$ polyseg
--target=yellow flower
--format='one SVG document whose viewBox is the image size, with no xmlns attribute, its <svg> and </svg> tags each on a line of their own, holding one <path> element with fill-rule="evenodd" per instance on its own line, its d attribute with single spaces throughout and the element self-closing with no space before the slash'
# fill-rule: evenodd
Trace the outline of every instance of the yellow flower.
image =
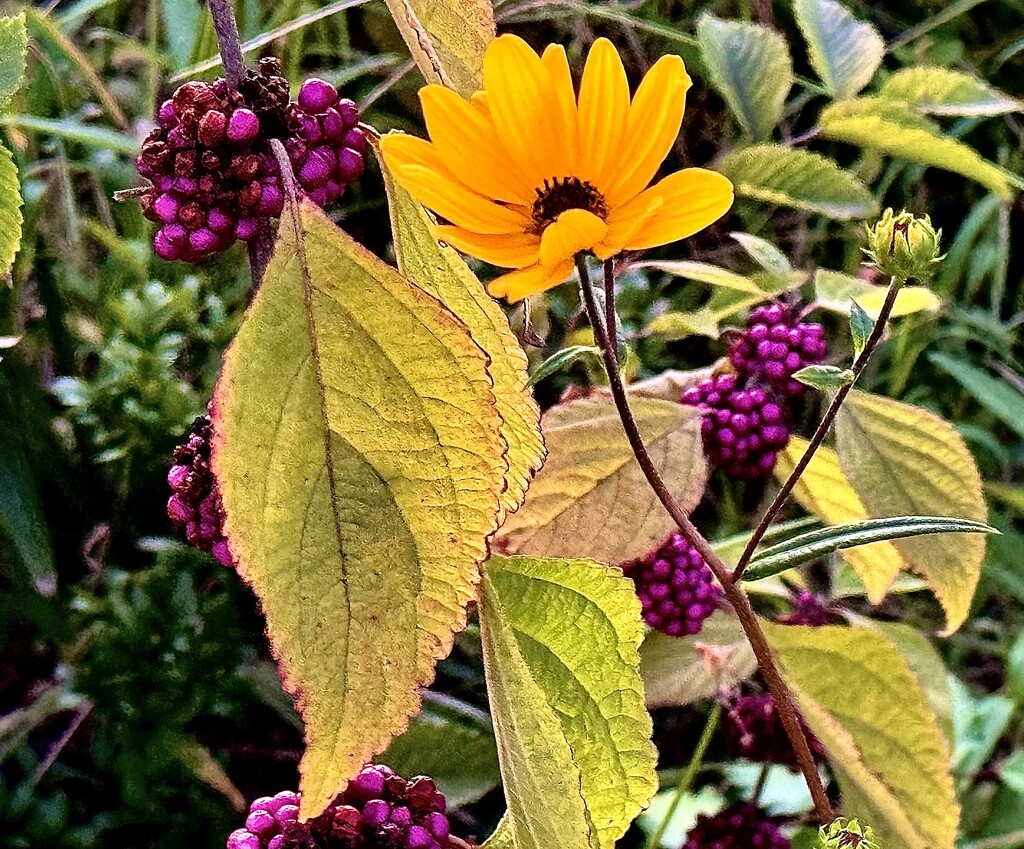
<svg viewBox="0 0 1024 849">
<path fill-rule="evenodd" d="M 677 241 L 706 227 L 725 214 L 732 202 L 732 184 L 722 175 L 700 168 L 683 169 L 648 187 L 678 136 L 690 81 L 679 56 L 663 56 L 647 73 L 632 99 L 623 65 L 612 43 L 599 38 L 590 50 L 577 98 L 564 47 L 551 44 L 540 57 L 519 37 L 504 34 L 488 45 L 483 68 L 484 88 L 468 101 L 444 86 L 428 85 L 419 92 L 430 141 L 392 132 L 381 140 L 385 160 L 399 184 L 448 223 L 436 227 L 437 237 L 465 253 L 512 271 L 491 282 L 490 294 L 516 301 L 557 285 L 571 276 L 575 254 L 590 250 L 603 261 L 624 250 L 641 250 Z"/>
</svg>

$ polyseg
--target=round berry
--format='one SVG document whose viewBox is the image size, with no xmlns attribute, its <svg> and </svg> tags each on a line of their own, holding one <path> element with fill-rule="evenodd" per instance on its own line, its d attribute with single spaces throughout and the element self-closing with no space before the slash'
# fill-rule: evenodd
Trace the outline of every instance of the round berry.
<svg viewBox="0 0 1024 849">
<path fill-rule="evenodd" d="M 832 624 L 835 619 L 835 613 L 832 603 L 828 600 L 806 590 L 801 590 L 790 598 L 791 611 L 787 614 L 777 617 L 778 622 L 790 625 L 798 625 L 814 627 L 826 626 Z"/>
<path fill-rule="evenodd" d="M 799 396 L 806 390 L 806 386 L 793 379 L 793 374 L 805 367 L 822 362 L 828 354 L 823 328 L 820 324 L 799 322 L 793 310 L 779 302 L 756 308 L 747 319 L 745 332 L 740 335 L 730 350 L 730 360 L 740 378 L 749 383 L 763 383 L 775 391 L 787 396 Z"/>
<path fill-rule="evenodd" d="M 771 694 L 757 695 L 736 695 L 729 701 L 723 722 L 728 749 L 731 757 L 766 763 L 778 763 L 796 771 L 799 766 Z M 820 742 L 807 727 L 801 718 L 801 723 L 812 753 L 818 761 L 824 759 L 824 750 Z"/>
<path fill-rule="evenodd" d="M 743 802 L 734 804 L 714 815 L 700 815 L 687 837 L 682 849 L 791 849 L 790 841 L 783 835 L 776 818 L 770 817 L 765 811 L 749 803 Z"/>
</svg>

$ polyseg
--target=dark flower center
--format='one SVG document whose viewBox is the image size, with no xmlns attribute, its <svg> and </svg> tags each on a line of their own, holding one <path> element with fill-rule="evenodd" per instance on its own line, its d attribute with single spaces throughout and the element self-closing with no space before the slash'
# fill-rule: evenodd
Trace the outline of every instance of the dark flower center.
<svg viewBox="0 0 1024 849">
<path fill-rule="evenodd" d="M 597 188 L 590 183 L 575 177 L 544 179 L 543 187 L 536 190 L 537 197 L 532 206 L 532 220 L 538 234 L 557 219 L 560 214 L 571 209 L 584 209 L 603 219 L 607 217 L 608 210 L 605 198 Z"/>
</svg>

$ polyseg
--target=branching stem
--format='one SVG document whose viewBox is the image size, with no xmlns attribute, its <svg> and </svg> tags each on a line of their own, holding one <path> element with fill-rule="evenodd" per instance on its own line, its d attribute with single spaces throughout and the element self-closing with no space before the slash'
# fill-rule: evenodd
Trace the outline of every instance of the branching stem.
<svg viewBox="0 0 1024 849">
<path fill-rule="evenodd" d="M 822 823 L 832 821 L 832 811 L 792 697 L 780 673 L 773 654 L 747 595 L 733 580 L 728 566 L 691 522 L 687 514 L 666 485 L 647 450 L 630 406 L 619 369 L 617 352 L 611 345 L 589 276 L 585 258 L 578 254 L 577 262 L 584 301 L 597 345 L 601 350 L 613 398 L 624 430 L 634 455 L 650 486 L 685 538 L 701 555 L 721 585 L 727 600 L 732 606 L 750 643 L 769 690 L 773 696 L 785 731 L 793 747 L 798 764 L 810 791 L 818 817 Z M 606 305 L 609 314 L 615 316 L 614 293 L 612 288 L 610 306 Z"/>
</svg>

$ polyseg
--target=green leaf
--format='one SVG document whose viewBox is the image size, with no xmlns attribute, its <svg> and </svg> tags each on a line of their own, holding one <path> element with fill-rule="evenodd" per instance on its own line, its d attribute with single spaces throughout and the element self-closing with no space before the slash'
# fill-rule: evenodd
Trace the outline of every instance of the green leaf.
<svg viewBox="0 0 1024 849">
<path fill-rule="evenodd" d="M 581 345 L 572 345 L 558 351 L 543 361 L 532 373 L 529 380 L 529 385 L 534 385 L 568 367 L 581 359 L 591 358 L 600 361 L 601 357 L 601 350 L 595 346 Z"/>
<path fill-rule="evenodd" d="M 836 422 L 837 450 L 842 469 L 873 517 L 914 514 L 944 515 L 985 522 L 987 511 L 977 467 L 961 436 L 951 425 L 926 410 L 853 389 L 841 409 Z M 946 634 L 956 630 L 965 619 L 980 573 L 986 543 L 983 535 L 953 535 L 939 534 L 898 540 L 895 544 L 911 569 L 926 580 L 947 614 Z"/>
<path fill-rule="evenodd" d="M 165 26 L 167 48 L 173 58 L 175 69 L 181 69 L 188 65 L 194 54 L 195 42 L 200 33 L 202 6 L 192 0 L 162 0 L 161 8 Z"/>
<path fill-rule="evenodd" d="M 19 87 L 25 73 L 28 39 L 24 13 L 20 13 L 15 16 L 0 18 L 0 111 L 5 110 Z"/>
<path fill-rule="evenodd" d="M 403 37 L 418 68 L 428 82 L 445 84 L 467 97 L 483 87 L 481 77 L 485 50 L 495 34 L 494 14 L 490 0 L 386 0 L 387 5 Z"/>
<path fill-rule="evenodd" d="M 960 519 L 924 516 L 905 516 L 880 519 L 871 519 L 849 524 L 831 526 L 806 533 L 760 551 L 752 559 L 744 577 L 745 581 L 757 581 L 812 561 L 840 549 L 879 542 L 931 534 L 967 533 L 974 534 L 999 533 L 995 529 L 983 523 Z"/>
<path fill-rule="evenodd" d="M 842 169 L 832 160 L 820 154 L 773 145 L 758 145 L 730 153 L 718 162 L 717 168 L 733 182 L 737 194 L 770 204 L 784 206 L 821 214 L 839 220 L 871 217 L 877 213 L 878 205 L 866 186 L 852 174 Z"/>
<path fill-rule="evenodd" d="M 719 266 L 701 262 L 685 260 L 677 261 L 647 261 L 635 264 L 635 268 L 651 268 L 681 278 L 703 283 L 713 287 L 754 296 L 766 295 L 765 291 L 751 278 L 728 270 Z"/>
<path fill-rule="evenodd" d="M 881 97 L 910 104 L 921 111 L 940 116 L 992 116 L 1021 110 L 1024 104 L 967 73 L 940 67 L 912 67 L 899 70 L 886 80 L 879 92 Z"/>
<path fill-rule="evenodd" d="M 854 361 L 860 356 L 874 328 L 875 321 L 869 316 L 861 305 L 851 298 L 850 311 L 850 326 L 853 345 L 853 355 Z"/>
<path fill-rule="evenodd" d="M 953 756 L 953 771 L 958 777 L 971 778 L 989 761 L 1014 715 L 1014 704 L 1011 699 L 998 695 L 983 695 L 975 698 L 959 680 L 951 675 L 950 679 L 953 696 L 953 719 L 956 741 Z"/>
<path fill-rule="evenodd" d="M 483 286 L 456 251 L 438 243 L 433 234 L 431 221 L 423 207 L 394 181 L 382 158 L 378 156 L 389 201 L 396 257 L 399 270 L 421 288 L 438 299 L 469 329 L 474 341 L 484 350 L 490 360 L 488 370 L 493 380 L 496 406 L 501 420 L 501 435 L 508 444 L 506 484 L 500 498 L 501 513 L 498 520 L 520 508 L 531 480 L 543 461 L 545 452 L 540 430 L 540 411 L 528 386 L 527 358 L 499 304 L 488 295 Z"/>
<path fill-rule="evenodd" d="M 891 101 L 874 98 L 863 98 L 828 106 L 821 113 L 819 123 L 825 137 L 885 153 L 895 157 L 937 167 L 960 174 L 978 182 L 1006 201 L 1011 196 L 1020 179 L 984 159 L 971 147 L 941 134 L 934 123 Z"/>
<path fill-rule="evenodd" d="M 854 378 L 853 372 L 849 369 L 842 369 L 838 367 L 829 365 L 812 365 L 801 369 L 793 374 L 794 379 L 808 386 L 818 389 L 837 388 L 852 382 Z"/>
<path fill-rule="evenodd" d="M 794 0 L 793 8 L 798 25 L 807 43 L 811 64 L 834 99 L 843 100 L 853 97 L 870 82 L 884 55 L 885 47 L 883 39 L 871 24 L 857 21 L 844 6 L 834 0 Z"/>
<path fill-rule="evenodd" d="M 698 635 L 685 637 L 671 637 L 659 631 L 649 631 L 641 648 L 641 671 L 644 681 L 648 706 L 652 708 L 687 705 L 699 700 L 715 696 L 719 691 L 744 681 L 757 671 L 757 661 L 737 617 L 727 611 L 717 611 L 707 619 Z"/>
<path fill-rule="evenodd" d="M 887 287 L 874 284 L 860 278 L 827 269 L 818 269 L 814 276 L 815 299 L 818 306 L 840 314 L 851 315 L 853 301 L 857 303 L 872 321 L 876 320 L 886 297 Z M 923 311 L 936 312 L 941 308 L 942 302 L 932 290 L 924 286 L 903 286 L 898 293 L 890 317 L 895 318 Z"/>
<path fill-rule="evenodd" d="M 496 552 L 568 558 L 582 554 L 613 565 L 637 558 L 665 539 L 675 526 L 646 481 L 624 435 L 614 403 L 608 396 L 596 396 L 557 405 L 545 413 L 542 425 L 549 452 L 547 462 L 534 481 L 523 508 L 508 517 L 495 540 Z M 631 406 L 654 462 L 684 509 L 693 509 L 702 497 L 706 475 L 698 411 L 674 402 L 635 397 Z"/>
<path fill-rule="evenodd" d="M 494 557 L 485 565 L 481 586 L 480 619 L 490 703 L 508 807 L 507 826 L 515 849 L 548 849 L 553 846 L 610 849 L 657 792 L 656 752 L 651 742 L 651 719 L 645 708 L 638 653 L 643 635 L 639 604 L 631 581 L 616 570 L 591 561 Z"/>
<path fill-rule="evenodd" d="M 647 333 L 661 337 L 667 341 L 675 341 L 694 336 L 702 336 L 717 339 L 721 332 L 721 322 L 723 318 L 719 313 L 706 306 L 691 312 L 671 311 L 654 317 L 646 327 Z"/>
<path fill-rule="evenodd" d="M 843 812 L 871 824 L 878 834 L 880 845 L 895 849 L 953 849 L 959 814 L 949 769 L 950 750 L 914 672 L 895 645 L 879 633 L 859 628 L 830 626 L 815 628 L 764 623 L 765 632 L 807 723 L 824 746 L 841 790 Z"/>
<path fill-rule="evenodd" d="M 17 167 L 10 152 L 0 143 L 0 282 L 7 275 L 11 268 L 20 245 L 22 230 L 22 200 Z"/>
<path fill-rule="evenodd" d="M 24 115 L 0 115 L 0 126 L 9 126 L 28 133 L 39 133 L 128 156 L 136 156 L 139 150 L 139 142 L 134 138 L 106 128 L 93 126 L 70 120 L 53 120 Z"/>
<path fill-rule="evenodd" d="M 793 83 L 792 62 L 787 44 L 782 36 L 770 29 L 753 24 L 722 20 L 706 13 L 698 20 L 696 30 L 703 58 L 710 74 L 712 84 L 720 92 L 746 133 L 756 139 L 769 137 L 781 117 L 786 97 Z"/>
<path fill-rule="evenodd" d="M 752 259 L 767 273 L 774 279 L 782 283 L 789 279 L 793 271 L 791 264 L 785 254 L 774 245 L 766 240 L 748 233 L 740 232 L 733 232 L 729 235 L 738 242 Z"/>
<path fill-rule="evenodd" d="M 945 353 L 935 352 L 928 354 L 929 361 L 941 370 L 952 377 L 986 409 L 993 414 L 1018 435 L 1024 438 L 1024 395 L 1015 387 L 1006 381 L 995 377 L 985 371 Z"/>
<path fill-rule="evenodd" d="M 0 432 L 0 537 L 9 536 L 15 553 L 23 566 L 36 590 L 45 596 L 52 596 L 57 590 L 57 575 L 48 527 L 42 508 L 31 461 L 16 440 Z"/>
<path fill-rule="evenodd" d="M 446 655 L 465 619 L 489 536 L 497 525 L 498 495 L 504 485 L 504 446 L 485 356 L 464 325 L 434 299 L 353 241 L 309 201 L 286 207 L 275 250 L 263 282 L 225 359 L 215 398 L 213 461 L 225 505 L 225 529 L 241 573 L 258 594 L 287 687 L 298 696 L 306 727 L 307 748 L 301 765 L 303 817 L 316 815 L 363 764 L 385 748 L 419 707 L 419 690 L 433 678 L 435 660 Z"/>
</svg>

